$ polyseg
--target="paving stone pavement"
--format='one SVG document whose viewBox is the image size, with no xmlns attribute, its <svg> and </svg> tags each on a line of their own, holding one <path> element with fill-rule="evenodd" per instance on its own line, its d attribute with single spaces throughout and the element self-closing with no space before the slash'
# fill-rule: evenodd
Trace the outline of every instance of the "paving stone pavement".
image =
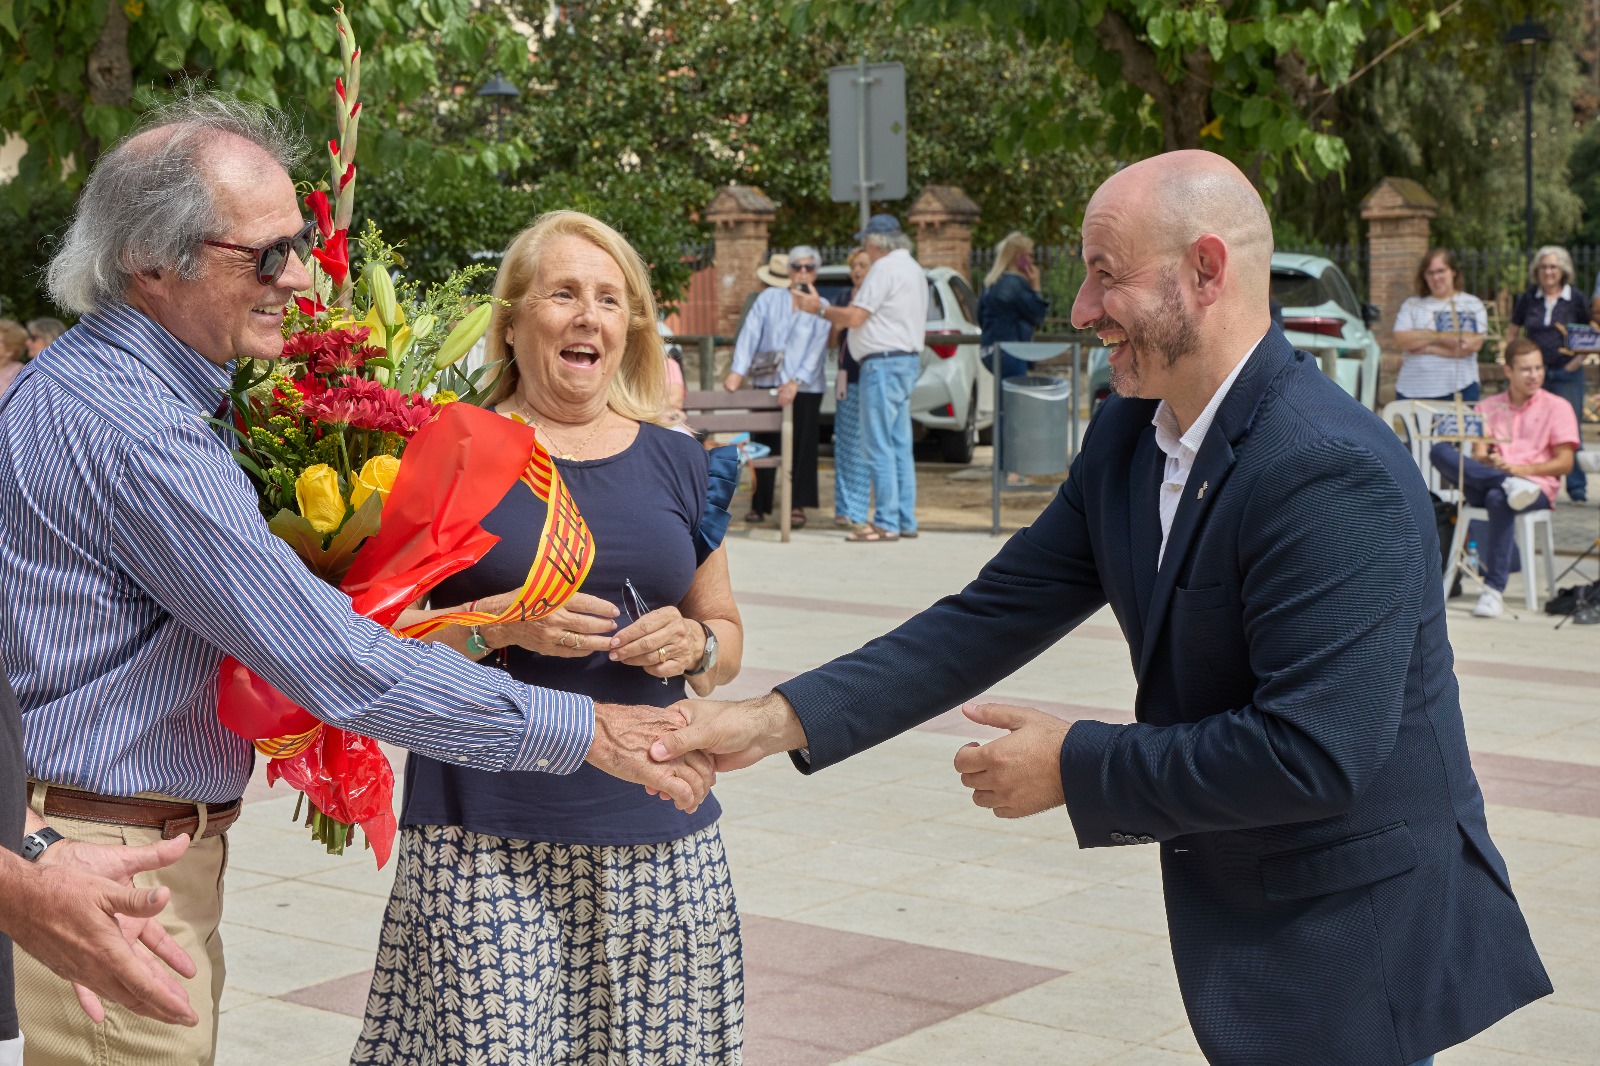
<svg viewBox="0 0 1600 1066">
<path fill-rule="evenodd" d="M 1161 908 L 1156 848 L 1076 849 L 1064 811 L 1006 823 L 972 806 L 950 763 L 967 738 L 991 734 L 954 713 L 808 779 L 779 759 L 723 778 L 717 787 L 747 944 L 747 1061 L 754 1066 L 1028 1063 L 1178 1066 L 1202 1062 L 1179 1001 Z M 1553 627 L 1553 618 L 1513 609 L 1497 620 L 1472 619 L 1470 595 L 1450 603 L 1450 622 L 1472 752 L 1489 804 L 1489 819 L 1557 991 L 1438 1059 L 1441 1066 L 1600 1062 L 1600 627 Z M 390 876 L 364 851 L 328 858 L 290 821 L 293 797 L 265 787 L 257 774 L 244 815 L 231 831 L 223 929 L 229 967 L 218 1060 L 220 1066 L 345 1063 L 356 1037 Z M 785 546 L 763 530 L 729 539 L 733 580 L 746 628 L 745 673 L 724 693 L 747 695 L 859 645 L 964 582 L 999 545 L 985 534 L 931 533 L 898 544 L 846 545 L 836 533 L 806 530 Z M 1104 612 L 994 690 L 993 695 L 1061 715 L 1129 721 L 1134 692 L 1132 670 L 1110 612 Z M 1561 546 L 1582 550 L 1600 511 L 1568 506 Z M 1520 578 L 1513 578 L 1507 605 L 1521 604 Z"/>
</svg>

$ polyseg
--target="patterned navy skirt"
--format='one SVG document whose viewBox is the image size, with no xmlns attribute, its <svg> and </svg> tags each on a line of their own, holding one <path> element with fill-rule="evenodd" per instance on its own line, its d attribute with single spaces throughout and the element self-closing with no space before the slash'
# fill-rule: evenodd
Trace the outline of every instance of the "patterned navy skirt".
<svg viewBox="0 0 1600 1066">
<path fill-rule="evenodd" d="M 517 1066 L 666 1066 L 670 1064 L 732 1066 L 742 1063 L 743 973 L 738 917 L 720 833 L 715 824 L 684 838 L 659 844 L 613 846 L 553 844 L 482 835 L 456 827 L 411 827 L 403 830 L 395 881 L 385 919 L 364 1024 L 351 1062 L 418 1066 L 490 1063 Z"/>
</svg>

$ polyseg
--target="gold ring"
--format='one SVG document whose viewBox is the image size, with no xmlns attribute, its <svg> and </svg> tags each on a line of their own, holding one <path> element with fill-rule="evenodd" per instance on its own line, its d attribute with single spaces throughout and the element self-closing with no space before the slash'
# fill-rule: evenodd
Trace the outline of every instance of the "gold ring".
<svg viewBox="0 0 1600 1066">
<path fill-rule="evenodd" d="M 668 657 L 667 649 L 664 647 L 659 649 L 658 650 L 658 664 L 663 664 L 667 661 Z"/>
<path fill-rule="evenodd" d="M 579 639 L 575 633 L 569 631 L 564 633 L 557 641 L 558 646 L 575 648 L 579 647 Z M 569 646 L 567 642 L 568 637 L 572 637 L 572 642 Z"/>
</svg>

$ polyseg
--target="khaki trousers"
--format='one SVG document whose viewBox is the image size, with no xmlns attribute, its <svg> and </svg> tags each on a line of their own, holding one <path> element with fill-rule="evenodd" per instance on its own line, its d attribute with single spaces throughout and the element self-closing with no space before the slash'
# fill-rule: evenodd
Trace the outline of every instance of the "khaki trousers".
<svg viewBox="0 0 1600 1066">
<path fill-rule="evenodd" d="M 16 952 L 16 986 L 20 1026 L 25 1038 L 23 1066 L 147 1066 L 211 1066 L 215 1058 L 218 1004 L 223 990 L 225 972 L 220 932 L 223 876 L 227 858 L 225 835 L 194 842 L 185 856 L 170 867 L 135 876 L 137 887 L 168 886 L 172 898 L 159 918 L 165 928 L 194 960 L 198 974 L 183 982 L 200 1023 L 194 1028 L 165 1024 L 135 1014 L 117 1004 L 105 1001 L 106 1021 L 97 1027 L 83 1012 L 70 985 L 23 952 Z M 101 824 L 52 815 L 49 824 L 69 839 L 99 844 L 138 845 L 158 842 L 161 830 Z"/>
</svg>

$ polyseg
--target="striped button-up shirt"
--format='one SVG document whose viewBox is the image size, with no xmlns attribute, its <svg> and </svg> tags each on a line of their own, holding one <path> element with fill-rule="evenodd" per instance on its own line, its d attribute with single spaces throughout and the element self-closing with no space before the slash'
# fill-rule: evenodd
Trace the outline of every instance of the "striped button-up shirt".
<svg viewBox="0 0 1600 1066">
<path fill-rule="evenodd" d="M 266 529 L 252 487 L 209 422 L 229 381 L 229 370 L 209 361 L 130 306 L 89 315 L 29 365 L 0 401 L 0 581 L 7 607 L 0 657 L 23 709 L 28 773 L 42 780 L 116 796 L 151 791 L 212 803 L 240 797 L 252 769 L 253 749 L 217 719 L 216 680 L 220 659 L 229 654 L 326 722 L 440 759 L 484 769 L 571 772 L 581 765 L 594 733 L 593 704 L 587 697 L 527 687 L 499 671 L 475 665 L 447 646 L 400 639 L 349 609 L 349 598 L 312 575 L 291 549 Z"/>
</svg>

